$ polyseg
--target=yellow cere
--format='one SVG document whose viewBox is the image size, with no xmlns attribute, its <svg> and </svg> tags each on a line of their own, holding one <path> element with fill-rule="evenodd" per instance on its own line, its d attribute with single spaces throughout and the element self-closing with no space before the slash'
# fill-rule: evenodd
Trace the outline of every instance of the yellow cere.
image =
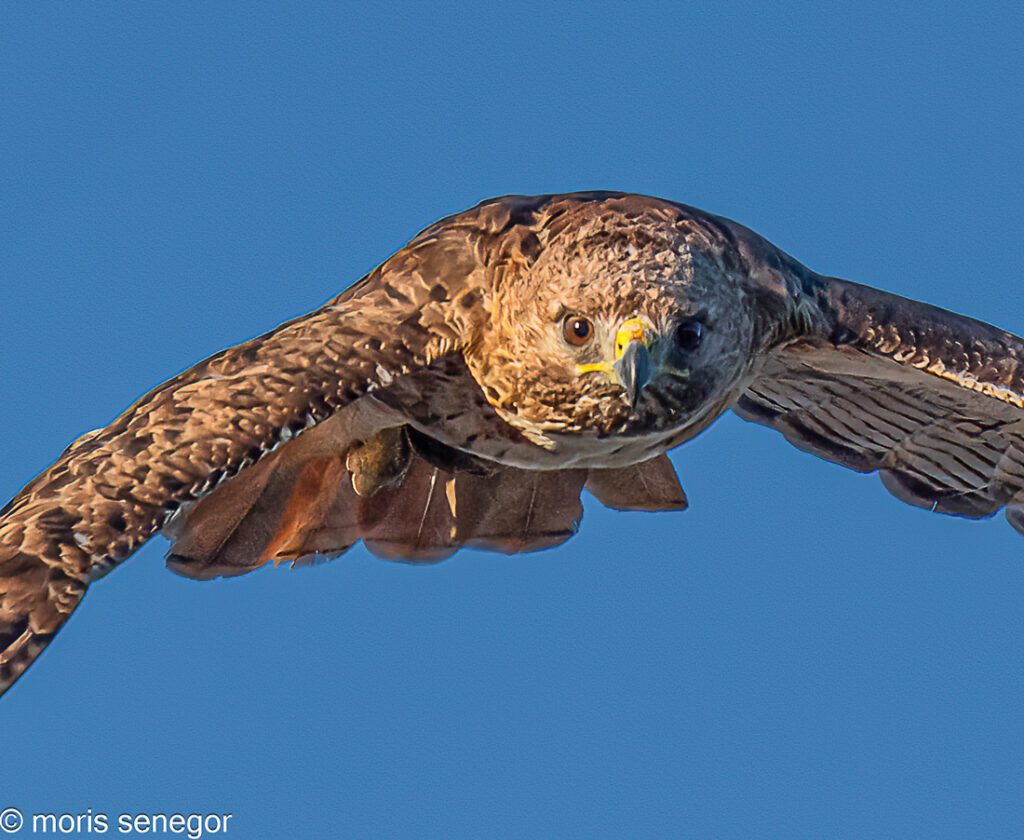
<svg viewBox="0 0 1024 840">
<path fill-rule="evenodd" d="M 649 346 L 653 337 L 653 329 L 651 324 L 646 318 L 635 316 L 623 322 L 616 335 L 614 357 L 617 361 L 622 356 L 631 341 L 641 341 L 645 346 Z M 612 363 L 606 361 L 602 362 L 576 365 L 579 374 L 598 372 L 606 373 L 614 383 L 618 380 Z"/>
<path fill-rule="evenodd" d="M 627 346 L 633 341 L 639 341 L 648 346 L 651 338 L 651 326 L 648 320 L 640 317 L 634 317 L 625 321 L 620 327 L 616 336 L 615 351 L 615 359 L 621 358 Z"/>
</svg>

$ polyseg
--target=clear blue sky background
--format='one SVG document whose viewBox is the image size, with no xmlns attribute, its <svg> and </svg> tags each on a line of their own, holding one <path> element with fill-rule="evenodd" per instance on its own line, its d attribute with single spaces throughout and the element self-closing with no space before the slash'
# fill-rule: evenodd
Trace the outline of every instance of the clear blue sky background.
<svg viewBox="0 0 1024 840">
<path fill-rule="evenodd" d="M 673 456 L 693 504 L 685 514 L 615 514 L 588 502 L 582 533 L 558 550 L 512 558 L 466 552 L 437 567 L 417 568 L 371 559 L 361 548 L 328 566 L 197 585 L 165 571 L 161 538 L 94 588 L 56 643 L 0 704 L 0 804 L 32 812 L 233 812 L 227 837 L 996 838 L 1020 834 L 1024 812 L 1024 541 L 1000 519 L 977 524 L 902 506 L 877 483 L 793 450 L 772 432 L 728 416 Z M 0 360 L 0 493 L 6 500 L 79 434 L 106 423 L 146 389 L 205 356 L 315 307 L 372 268 L 425 224 L 491 195 L 603 188 L 659 194 L 739 219 L 816 269 L 925 299 L 1023 333 L 1024 85 L 1020 4 L 628 3 L 447 5 L 27 3 L 5 5 L 0 32 Z"/>
</svg>

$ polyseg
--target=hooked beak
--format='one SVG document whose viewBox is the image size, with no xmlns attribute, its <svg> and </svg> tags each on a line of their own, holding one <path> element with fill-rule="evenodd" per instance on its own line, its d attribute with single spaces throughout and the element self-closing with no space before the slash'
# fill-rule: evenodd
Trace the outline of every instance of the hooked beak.
<svg viewBox="0 0 1024 840">
<path fill-rule="evenodd" d="M 603 361 L 577 365 L 578 374 L 603 373 L 613 383 L 622 388 L 632 408 L 636 408 L 644 388 L 654 380 L 667 373 L 679 378 L 684 378 L 688 375 L 687 371 L 677 366 L 665 357 L 664 339 L 647 317 L 633 316 L 624 322 L 617 331 L 612 361 Z"/>
<path fill-rule="evenodd" d="M 621 356 L 613 365 L 620 385 L 625 391 L 631 406 L 635 408 L 642 390 L 650 378 L 651 368 L 649 352 L 647 346 L 638 341 L 631 341 Z"/>
<path fill-rule="evenodd" d="M 616 359 L 613 366 L 619 385 L 624 389 L 632 407 L 636 406 L 643 388 L 651 379 L 652 367 L 649 350 L 654 338 L 654 331 L 646 320 L 636 317 L 623 322 L 616 336 L 615 355 Z"/>
</svg>

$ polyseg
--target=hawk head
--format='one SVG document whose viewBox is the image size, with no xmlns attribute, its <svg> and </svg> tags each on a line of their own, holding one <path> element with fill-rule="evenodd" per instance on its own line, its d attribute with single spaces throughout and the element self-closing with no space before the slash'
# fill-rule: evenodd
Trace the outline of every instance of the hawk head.
<svg viewBox="0 0 1024 840">
<path fill-rule="evenodd" d="M 636 212 L 579 213 L 577 218 L 561 218 L 558 230 L 547 238 L 542 228 L 536 258 L 508 274 L 493 288 L 486 322 L 466 358 L 489 401 L 505 420 L 535 439 L 578 448 L 599 439 L 604 450 L 618 438 L 663 438 L 703 430 L 735 397 L 748 375 L 757 328 L 751 306 L 745 301 L 745 284 L 736 280 L 735 271 L 679 214 L 654 205 L 641 208 L 644 218 L 638 220 Z"/>
</svg>

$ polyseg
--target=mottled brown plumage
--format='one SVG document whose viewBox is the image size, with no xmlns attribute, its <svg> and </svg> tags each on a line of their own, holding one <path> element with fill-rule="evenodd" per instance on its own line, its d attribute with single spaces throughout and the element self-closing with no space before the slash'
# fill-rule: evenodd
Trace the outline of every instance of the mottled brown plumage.
<svg viewBox="0 0 1024 840">
<path fill-rule="evenodd" d="M 630 510 L 682 510 L 687 500 L 664 452 L 696 435 L 727 409 L 780 430 L 793 444 L 853 469 L 879 471 L 887 488 L 903 500 L 946 513 L 984 517 L 1005 506 L 1010 523 L 1024 532 L 1024 341 L 985 324 L 873 289 L 817 275 L 742 226 L 673 202 L 612 192 L 494 199 L 430 226 L 374 271 L 323 307 L 193 367 L 144 396 L 109 426 L 82 436 L 0 512 L 0 693 L 34 660 L 79 603 L 88 586 L 161 530 L 173 541 L 168 566 L 198 580 L 245 573 L 270 561 L 303 562 L 336 556 L 360 541 L 381 557 L 418 562 L 437 562 L 465 545 L 513 553 L 555 546 L 577 531 L 584 487 L 609 507 Z"/>
</svg>

